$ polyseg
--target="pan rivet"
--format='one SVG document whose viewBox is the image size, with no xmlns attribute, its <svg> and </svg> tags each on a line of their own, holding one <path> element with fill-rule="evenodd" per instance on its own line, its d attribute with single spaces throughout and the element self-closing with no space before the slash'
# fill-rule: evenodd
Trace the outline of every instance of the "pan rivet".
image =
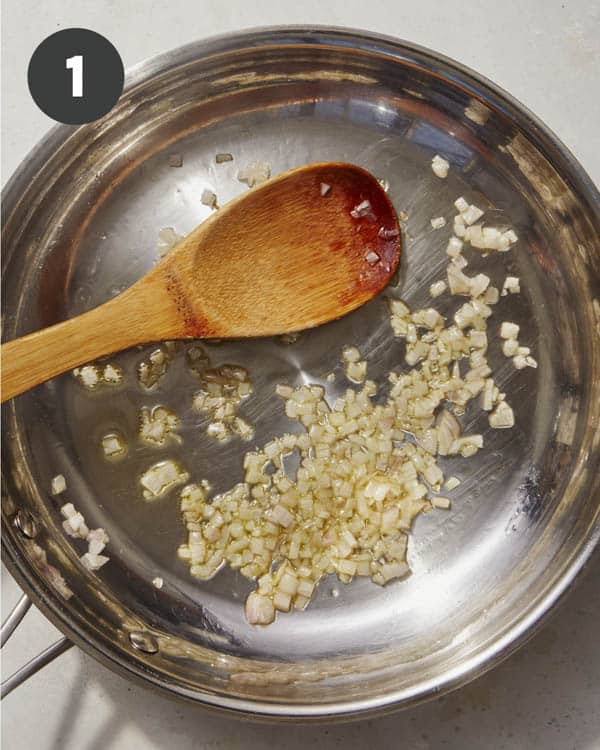
<svg viewBox="0 0 600 750">
<path fill-rule="evenodd" d="M 134 631 L 129 634 L 129 639 L 133 647 L 137 650 L 150 654 L 157 653 L 159 649 L 157 641 L 150 633 L 142 631 Z"/>
<path fill-rule="evenodd" d="M 19 510 L 14 519 L 14 524 L 16 528 L 20 530 L 25 537 L 32 539 L 36 537 L 38 532 L 37 525 L 29 511 Z"/>
</svg>

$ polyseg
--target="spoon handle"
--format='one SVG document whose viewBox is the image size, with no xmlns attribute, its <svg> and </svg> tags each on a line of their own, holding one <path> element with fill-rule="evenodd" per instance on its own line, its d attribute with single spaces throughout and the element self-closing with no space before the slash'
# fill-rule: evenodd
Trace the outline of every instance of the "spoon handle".
<svg viewBox="0 0 600 750">
<path fill-rule="evenodd" d="M 152 339 L 151 327 L 148 314 L 143 305 L 137 304 L 132 288 L 93 310 L 45 329 L 1 345 L 1 402 L 5 401 L 57 375 L 102 356 Z"/>
</svg>

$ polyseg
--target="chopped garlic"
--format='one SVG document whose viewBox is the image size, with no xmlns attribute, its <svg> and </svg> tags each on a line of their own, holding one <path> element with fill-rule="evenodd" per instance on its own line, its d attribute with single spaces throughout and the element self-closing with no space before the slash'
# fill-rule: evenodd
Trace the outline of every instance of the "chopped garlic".
<svg viewBox="0 0 600 750">
<path fill-rule="evenodd" d="M 51 485 L 51 495 L 57 495 L 63 493 L 67 487 L 65 478 L 61 473 L 52 478 Z"/>
<path fill-rule="evenodd" d="M 331 187 L 332 186 L 324 182 L 320 183 L 320 194 L 322 197 L 326 195 L 330 191 Z"/>
<path fill-rule="evenodd" d="M 501 325 L 500 332 L 500 336 L 504 339 L 516 339 L 518 336 L 520 328 L 517 324 L 508 321 L 504 321 Z"/>
<path fill-rule="evenodd" d="M 447 223 L 445 217 L 441 216 L 440 217 L 436 217 L 431 219 L 430 222 L 433 229 L 438 229 L 443 228 L 446 224 Z"/>
<path fill-rule="evenodd" d="M 158 589 L 162 589 L 164 581 L 161 577 L 155 577 L 152 581 L 153 586 Z"/>
<path fill-rule="evenodd" d="M 436 154 L 433 158 L 431 162 L 431 166 L 432 170 L 436 176 L 442 179 L 446 178 L 449 172 L 450 165 L 448 161 L 439 155 Z"/>
<path fill-rule="evenodd" d="M 233 156 L 231 153 L 225 152 L 223 153 L 217 153 L 215 156 L 215 160 L 216 164 L 220 164 L 228 162 L 233 161 Z"/>
<path fill-rule="evenodd" d="M 505 296 L 510 293 L 511 294 L 520 293 L 520 286 L 519 277 L 507 276 L 504 282 L 502 289 L 501 295 Z"/>
</svg>

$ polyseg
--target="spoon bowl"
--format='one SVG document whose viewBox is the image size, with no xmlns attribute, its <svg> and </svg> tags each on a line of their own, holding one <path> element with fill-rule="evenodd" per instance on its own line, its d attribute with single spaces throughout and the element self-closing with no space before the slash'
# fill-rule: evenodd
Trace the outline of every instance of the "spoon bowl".
<svg viewBox="0 0 600 750">
<path fill-rule="evenodd" d="M 273 335 L 311 328 L 345 315 L 366 303 L 385 287 L 398 265 L 400 254 L 400 233 L 395 209 L 377 179 L 360 167 L 342 163 L 319 163 L 292 169 L 255 187 L 222 207 L 181 241 L 150 272 L 123 293 L 86 314 L 2 345 L 2 402 L 54 376 L 104 355 L 150 341 L 183 338 L 240 338 Z"/>
</svg>

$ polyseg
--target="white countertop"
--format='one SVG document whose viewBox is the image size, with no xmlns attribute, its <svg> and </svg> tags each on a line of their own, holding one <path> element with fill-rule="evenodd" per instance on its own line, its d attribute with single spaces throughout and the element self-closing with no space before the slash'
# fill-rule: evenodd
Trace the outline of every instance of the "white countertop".
<svg viewBox="0 0 600 750">
<path fill-rule="evenodd" d="M 500 666 L 472 684 L 445 697 L 386 718 L 345 725 L 298 728 L 256 725 L 217 717 L 202 709 L 165 699 L 119 678 L 74 648 L 10 695 L 2 705 L 3 750 L 148 750 L 168 747 L 174 750 L 299 750 L 308 746 L 315 749 L 378 750 L 401 747 L 405 750 L 532 750 L 597 750 L 600 746 L 600 559 L 598 555 L 588 574 L 550 622 L 529 643 Z M 119 50 L 126 66 L 180 45 L 206 36 L 267 24 L 330 24 L 362 28 L 400 37 L 437 50 L 481 72 L 516 96 L 546 122 L 574 153 L 596 183 L 600 186 L 600 6 L 588 0 L 481 0 L 477 2 L 422 0 L 410 4 L 401 0 L 306 0 L 302 3 L 182 0 L 99 0 L 84 3 L 71 0 L 4 0 L 2 10 L 2 119 L 3 183 L 52 123 L 34 106 L 26 86 L 27 63 L 36 45 L 56 29 L 79 26 L 93 29 L 107 36 Z M 31 611 L 2 654 L 4 678 L 60 634 L 36 611 Z M 17 585 L 2 568 L 3 614 L 18 598 Z"/>
</svg>

